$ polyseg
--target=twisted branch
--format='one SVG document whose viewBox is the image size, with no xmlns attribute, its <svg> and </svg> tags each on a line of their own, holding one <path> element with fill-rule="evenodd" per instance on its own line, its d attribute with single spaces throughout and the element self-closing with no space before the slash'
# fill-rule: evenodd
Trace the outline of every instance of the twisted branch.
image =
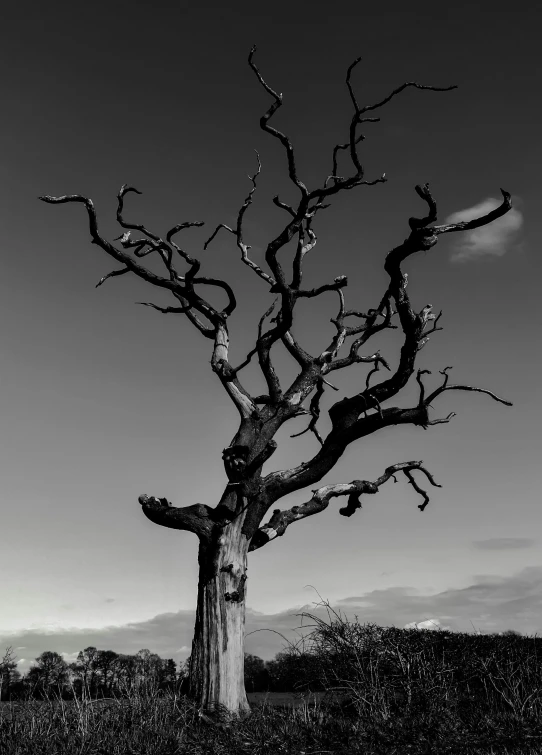
<svg viewBox="0 0 542 755">
<path fill-rule="evenodd" d="M 381 486 L 398 472 L 402 471 L 416 491 L 423 497 L 424 501 L 417 507 L 423 512 L 429 502 L 429 496 L 418 484 L 412 476 L 412 470 L 418 470 L 425 474 L 431 485 L 442 488 L 423 465 L 423 461 L 411 461 L 397 464 L 387 467 L 383 475 L 373 482 L 362 480 L 354 480 L 349 483 L 327 485 L 312 491 L 313 495 L 309 501 L 285 511 L 276 509 L 268 523 L 258 529 L 252 538 L 249 551 L 255 550 L 265 545 L 271 540 L 283 535 L 290 524 L 318 513 L 326 509 L 332 497 L 348 496 L 347 505 L 339 510 L 340 515 L 349 517 L 361 508 L 360 496 L 364 494 L 376 494 Z"/>
<path fill-rule="evenodd" d="M 212 521 L 210 517 L 211 508 L 200 503 L 181 508 L 175 507 L 165 498 L 159 498 L 142 494 L 138 499 L 144 514 L 151 522 L 168 528 L 193 532 L 203 541 L 209 541 L 212 530 Z"/>
<path fill-rule="evenodd" d="M 274 102 L 260 119 L 260 125 L 262 129 L 276 138 L 281 142 L 286 152 L 288 164 L 288 171 L 290 179 L 299 189 L 303 197 L 306 197 L 308 193 L 305 184 L 298 178 L 293 147 L 288 137 L 283 133 L 277 129 L 269 125 L 269 121 L 278 108 L 282 106 L 282 95 L 273 90 L 264 80 L 254 62 L 253 58 L 257 48 L 253 46 L 249 54 L 248 61 L 250 66 L 256 75 L 260 83 L 267 92 L 274 98 Z"/>
</svg>

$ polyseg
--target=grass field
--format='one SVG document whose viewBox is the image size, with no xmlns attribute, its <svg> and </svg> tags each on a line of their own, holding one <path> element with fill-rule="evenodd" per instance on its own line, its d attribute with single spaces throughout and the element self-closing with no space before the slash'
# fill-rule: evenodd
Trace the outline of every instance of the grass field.
<svg viewBox="0 0 542 755">
<path fill-rule="evenodd" d="M 540 638 L 461 635 L 456 633 L 391 629 L 384 630 L 336 621 L 318 628 L 312 655 L 292 655 L 293 679 L 308 692 L 248 692 L 253 714 L 242 720 L 214 723 L 186 698 L 172 692 L 140 691 L 109 700 L 31 700 L 0 705 L 0 754 L 7 755 L 237 755 L 480 755 L 542 755 L 542 644 Z M 311 680 L 317 681 L 326 692 L 309 692 Z"/>
<path fill-rule="evenodd" d="M 90 701 L 66 701 L 58 700 L 5 703 L 0 706 L 0 754 L 5 755 L 215 755 L 277 755 L 356 755 L 506 755 L 510 754 L 539 755 L 542 751 L 542 722 L 532 717 L 521 718 L 508 714 L 489 714 L 475 709 L 463 709 L 460 716 L 454 708 L 429 710 L 412 707 L 386 716 L 383 711 L 364 712 L 354 710 L 349 713 L 326 706 L 322 693 L 303 697 L 289 693 L 250 693 L 253 714 L 243 721 L 217 725 L 206 721 L 188 700 L 170 695 L 160 696 L 146 695 L 120 700 Z"/>
</svg>

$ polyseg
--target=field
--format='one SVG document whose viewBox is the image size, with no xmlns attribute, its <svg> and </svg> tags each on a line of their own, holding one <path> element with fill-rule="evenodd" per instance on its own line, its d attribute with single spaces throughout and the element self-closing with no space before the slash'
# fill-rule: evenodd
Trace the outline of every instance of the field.
<svg viewBox="0 0 542 755">
<path fill-rule="evenodd" d="M 0 751 L 1 755 L 255 755 L 498 755 L 541 755 L 542 747 L 542 643 L 539 638 L 489 635 L 477 636 L 440 631 L 433 632 L 348 624 L 339 619 L 316 627 L 311 648 L 287 656 L 297 692 L 248 692 L 253 714 L 243 720 L 214 722 L 183 695 L 143 688 L 117 699 L 29 700 L 0 705 Z"/>
<path fill-rule="evenodd" d="M 26 703 L 3 703 L 0 707 L 0 752 L 4 755 L 187 755 L 232 755 L 244 753 L 252 755 L 323 755 L 328 754 L 403 755 L 409 753 L 424 755 L 492 755 L 512 753 L 531 755 L 542 752 L 542 728 L 538 722 L 507 715 L 490 717 L 478 715 L 476 711 L 464 712 L 462 726 L 454 712 L 397 714 L 390 720 L 376 713 L 371 718 L 326 707 L 321 693 L 304 698 L 286 693 L 251 693 L 249 697 L 254 712 L 248 719 L 228 725 L 209 724 L 184 698 L 142 696 L 120 701 L 30 701 Z"/>
</svg>

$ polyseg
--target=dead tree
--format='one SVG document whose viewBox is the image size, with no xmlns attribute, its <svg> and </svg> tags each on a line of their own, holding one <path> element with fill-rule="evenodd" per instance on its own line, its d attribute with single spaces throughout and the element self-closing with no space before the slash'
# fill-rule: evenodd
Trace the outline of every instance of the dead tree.
<svg viewBox="0 0 542 755">
<path fill-rule="evenodd" d="M 362 185 L 384 183 L 386 176 L 367 180 L 357 146 L 364 137 L 359 128 L 362 124 L 379 120 L 375 113 L 408 87 L 441 92 L 456 88 L 405 83 L 376 103 L 360 106 L 350 79 L 359 58 L 348 67 L 346 82 L 353 109 L 346 142 L 333 147 L 331 173 L 319 187 L 309 190 L 298 174 L 293 146 L 289 138 L 270 123 L 283 98 L 265 82 L 254 61 L 255 47 L 248 57 L 249 66 L 273 102 L 260 120 L 260 127 L 280 143 L 286 156 L 288 175 L 298 193 L 297 204 L 290 205 L 274 196 L 273 203 L 286 215 L 283 229 L 267 244 L 264 269 L 251 259 L 243 231 L 243 220 L 252 202 L 261 168 L 260 157 L 250 190 L 239 211 L 235 228 L 221 223 L 203 245 L 205 250 L 221 231 L 233 235 L 243 263 L 253 270 L 256 283 L 277 297 L 259 321 L 255 346 L 242 363 L 235 367 L 228 360 L 228 319 L 237 306 L 234 292 L 227 282 L 200 274 L 201 263 L 174 240 L 181 231 L 204 223 L 186 221 L 169 229 L 164 237 L 124 218 L 124 196 L 139 190 L 123 184 L 118 195 L 117 220 L 123 230 L 116 246 L 100 234 L 93 202 L 82 195 L 44 196 L 40 199 L 52 204 L 81 203 L 87 210 L 92 241 L 121 265 L 100 279 L 98 286 L 111 277 L 133 273 L 153 286 L 170 292 L 175 305 L 164 307 L 144 302 L 162 313 L 183 314 L 210 344 L 212 369 L 237 409 L 240 417 L 237 431 L 222 456 L 228 482 L 216 507 L 198 503 L 183 507 L 173 506 L 167 499 L 143 495 L 138 498 L 145 516 L 156 525 L 193 532 L 199 539 L 199 581 L 196 618 L 190 669 L 190 693 L 206 711 L 223 708 L 237 715 L 249 712 L 243 679 L 243 656 L 247 554 L 268 544 L 294 522 L 323 511 L 333 497 L 346 496 L 347 503 L 338 513 L 349 518 L 361 505 L 360 496 L 377 494 L 383 484 L 401 471 L 423 500 L 418 509 L 424 511 L 429 499 L 420 482 L 420 476 L 434 486 L 440 487 L 421 461 L 403 461 L 388 467 L 376 480 L 358 480 L 316 488 L 307 502 L 283 511 L 273 506 L 292 492 L 317 484 L 335 465 L 350 444 L 392 425 L 413 425 L 425 428 L 449 421 L 453 415 L 430 419 L 429 409 L 445 391 L 479 391 L 506 405 L 512 405 L 486 389 L 449 383 L 449 367 L 442 368 L 440 385 L 429 392 L 422 378 L 429 370 L 416 370 L 416 355 L 439 326 L 440 314 L 434 315 L 430 304 L 416 312 L 407 294 L 407 278 L 401 263 L 414 254 L 434 248 L 440 236 L 486 225 L 511 210 L 510 194 L 502 190 L 503 203 L 485 216 L 466 222 L 437 226 L 437 206 L 427 184 L 415 190 L 426 207 L 425 216 L 409 218 L 410 231 L 403 242 L 387 253 L 383 266 L 390 280 L 380 299 L 365 311 L 346 308 L 344 293 L 348 278 L 340 276 L 311 290 L 303 287 L 303 258 L 316 246 L 315 219 L 336 195 Z M 292 333 L 296 303 L 301 299 L 314 299 L 333 291 L 339 301 L 337 316 L 331 320 L 336 331 L 328 345 L 317 356 L 307 352 Z M 262 467 L 276 449 L 275 434 L 285 423 L 301 415 L 307 415 L 308 427 L 320 443 L 317 454 L 297 467 L 262 474 Z M 332 373 L 365 362 L 370 369 L 360 391 L 335 402 L 329 410 L 331 430 L 322 438 L 317 426 L 322 396 Z M 388 328 L 401 328 L 403 343 L 394 370 L 378 351 L 362 351 L 372 337 Z M 273 347 L 282 343 L 297 365 L 297 377 L 285 388 L 272 364 Z M 240 372 L 256 357 L 268 390 L 264 395 L 252 396 L 240 381 Z M 419 385 L 418 404 L 405 408 L 389 404 L 413 376 Z M 148 255 L 160 257 L 166 271 L 161 277 L 140 264 Z M 205 299 L 205 289 L 221 289 L 227 302 L 221 310 Z M 278 260 L 278 252 L 292 242 L 291 269 Z M 339 175 L 339 156 L 344 154 L 351 165 L 349 177 Z M 370 380 L 382 367 L 390 373 L 383 381 Z"/>
</svg>

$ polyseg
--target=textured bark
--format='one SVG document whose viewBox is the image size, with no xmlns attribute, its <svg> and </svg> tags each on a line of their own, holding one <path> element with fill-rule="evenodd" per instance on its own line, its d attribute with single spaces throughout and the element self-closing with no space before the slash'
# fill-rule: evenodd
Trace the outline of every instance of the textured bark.
<svg viewBox="0 0 542 755">
<path fill-rule="evenodd" d="M 244 636 L 246 580 L 248 541 L 242 531 L 244 513 L 224 527 L 217 527 L 210 544 L 201 543 L 199 551 L 199 576 L 197 609 L 190 668 L 190 696 L 197 700 L 202 710 L 220 717 L 227 712 L 236 715 L 248 715 L 250 711 L 244 684 Z"/>
</svg>

